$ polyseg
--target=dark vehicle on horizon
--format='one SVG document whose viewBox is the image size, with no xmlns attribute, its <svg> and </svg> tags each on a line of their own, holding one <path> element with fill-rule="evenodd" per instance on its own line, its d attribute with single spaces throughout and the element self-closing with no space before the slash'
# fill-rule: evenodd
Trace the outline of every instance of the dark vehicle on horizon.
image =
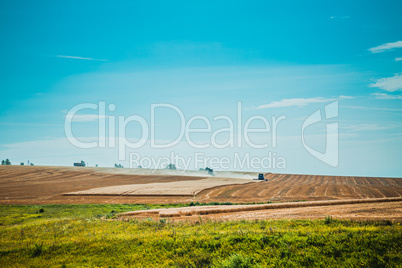
<svg viewBox="0 0 402 268">
<path fill-rule="evenodd" d="M 72 166 L 78 166 L 85 167 L 86 165 L 87 164 L 83 161 L 80 162 L 72 164 L 74 165 Z"/>
<path fill-rule="evenodd" d="M 268 181 L 268 179 L 265 179 L 264 175 L 265 174 L 261 173 L 257 176 L 259 177 L 254 179 L 255 180 L 261 180 Z"/>
</svg>

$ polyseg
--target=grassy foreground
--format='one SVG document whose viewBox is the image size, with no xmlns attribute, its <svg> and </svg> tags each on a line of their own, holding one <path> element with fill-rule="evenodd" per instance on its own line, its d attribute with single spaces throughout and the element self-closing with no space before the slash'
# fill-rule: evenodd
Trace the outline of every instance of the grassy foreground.
<svg viewBox="0 0 402 268">
<path fill-rule="evenodd" d="M 228 222 L 200 221 L 196 223 L 174 222 L 164 219 L 157 221 L 150 220 L 125 222 L 121 221 L 105 221 L 100 217 L 112 218 L 115 213 L 132 210 L 165 207 L 160 205 L 48 205 L 44 206 L 0 206 L 0 267 L 123 267 L 258 267 L 298 267 L 302 266 L 319 267 L 402 267 L 402 228 L 398 223 L 384 222 L 361 222 L 339 221 L 330 219 L 310 221 L 303 220 L 232 221 Z"/>
</svg>

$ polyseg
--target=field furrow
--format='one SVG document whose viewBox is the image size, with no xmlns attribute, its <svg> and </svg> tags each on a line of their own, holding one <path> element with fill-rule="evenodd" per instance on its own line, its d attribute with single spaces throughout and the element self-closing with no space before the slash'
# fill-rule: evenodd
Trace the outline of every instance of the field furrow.
<svg viewBox="0 0 402 268">
<path fill-rule="evenodd" d="M 160 170 L 154 173 L 148 170 L 130 169 L 104 168 L 17 166 L 0 166 L 0 204 L 28 204 L 113 203 L 165 203 L 200 202 L 222 202 L 245 203 L 275 201 L 297 201 L 304 200 L 308 201 L 402 197 L 402 178 L 380 178 L 345 176 L 330 176 L 268 173 L 264 175 L 268 181 L 253 183 L 251 179 L 257 177 L 256 173 L 239 172 L 225 173 L 236 176 L 244 179 L 214 176 L 196 172 L 184 174 L 167 170 Z"/>
</svg>

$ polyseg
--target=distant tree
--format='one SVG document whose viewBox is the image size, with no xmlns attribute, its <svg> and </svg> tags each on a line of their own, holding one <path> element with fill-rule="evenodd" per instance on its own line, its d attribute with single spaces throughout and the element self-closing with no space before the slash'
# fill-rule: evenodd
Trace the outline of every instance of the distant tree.
<svg viewBox="0 0 402 268">
<path fill-rule="evenodd" d="M 86 165 L 86 164 L 82 159 L 81 161 L 81 166 L 85 167 Z"/>
<path fill-rule="evenodd" d="M 115 162 L 115 168 L 124 168 L 124 166 L 120 164 L 116 164 Z"/>
<path fill-rule="evenodd" d="M 170 165 L 169 163 L 166 167 L 166 169 L 176 170 L 176 166 L 175 165 L 170 163 Z"/>
<path fill-rule="evenodd" d="M 138 168 L 142 168 L 141 164 L 140 166 L 139 164 Z"/>
<path fill-rule="evenodd" d="M 98 164 L 96 164 L 96 167 L 98 167 Z"/>
<path fill-rule="evenodd" d="M 5 160 L 2 160 L 1 163 L 1 165 L 5 165 Z"/>
<path fill-rule="evenodd" d="M 12 165 L 12 164 L 9 159 L 6 159 L 5 161 L 5 165 Z"/>
<path fill-rule="evenodd" d="M 20 162 L 20 166 L 21 164 L 23 167 L 24 163 L 25 162 Z"/>
<path fill-rule="evenodd" d="M 32 163 L 29 164 L 32 166 L 34 166 L 34 164 Z"/>
</svg>

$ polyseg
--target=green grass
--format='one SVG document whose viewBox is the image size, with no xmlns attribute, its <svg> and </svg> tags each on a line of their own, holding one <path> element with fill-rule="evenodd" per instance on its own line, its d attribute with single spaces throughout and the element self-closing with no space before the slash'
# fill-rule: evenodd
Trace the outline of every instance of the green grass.
<svg viewBox="0 0 402 268">
<path fill-rule="evenodd" d="M 85 204 L 81 205 L 30 205 L 0 206 L 1 210 L 0 215 L 0 226 L 22 223 L 28 223 L 32 221 L 36 221 L 39 219 L 62 219 L 66 218 L 71 219 L 85 219 L 106 217 L 109 218 L 118 213 L 136 210 L 142 210 L 159 208 L 178 207 L 186 206 L 186 204 L 160 205 L 147 204 Z M 43 208 L 43 212 L 39 211 Z"/>
<path fill-rule="evenodd" d="M 184 206 L 183 204 L 175 205 L 137 205 L 57 205 L 35 206 L 0 206 L 0 267 L 189 267 L 340 267 L 402 267 L 402 228 L 398 223 L 386 222 L 361 222 L 341 221 L 328 217 L 324 220 L 278 220 L 256 221 L 231 221 L 225 222 L 200 220 L 196 223 L 182 222 L 174 222 L 170 219 L 135 221 L 126 222 L 100 220 L 105 216 L 111 218 L 117 213 L 133 210 Z"/>
<path fill-rule="evenodd" d="M 114 214 L 136 210 L 142 210 L 163 208 L 197 206 L 218 205 L 235 205 L 238 203 L 224 202 L 212 202 L 208 203 L 193 202 L 186 204 L 106 204 L 93 204 L 71 205 L 8 205 L 10 206 L 5 205 L 1 206 L 0 217 L 0 225 L 6 225 L 22 223 L 26 223 L 39 218 L 44 219 L 77 218 L 102 218 L 100 217 L 113 218 Z M 272 203 L 270 202 L 261 203 L 260 204 Z M 257 204 L 255 203 L 246 203 L 249 204 Z"/>
</svg>

